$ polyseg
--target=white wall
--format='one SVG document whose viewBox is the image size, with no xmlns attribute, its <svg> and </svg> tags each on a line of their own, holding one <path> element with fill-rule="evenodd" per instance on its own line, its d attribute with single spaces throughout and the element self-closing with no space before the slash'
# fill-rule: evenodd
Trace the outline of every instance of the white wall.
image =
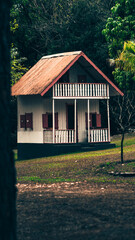
<svg viewBox="0 0 135 240">
<path fill-rule="evenodd" d="M 43 141 L 42 121 L 43 103 L 43 98 L 40 96 L 37 95 L 33 96 L 21 96 L 17 97 L 18 109 L 18 132 L 17 136 L 18 140 L 18 143 L 42 143 Z M 22 115 L 26 113 L 30 113 L 32 112 L 33 114 L 33 130 L 29 129 L 25 130 L 24 128 L 20 128 L 20 115 Z"/>
<path fill-rule="evenodd" d="M 37 95 L 33 96 L 19 96 L 18 99 L 18 133 L 17 135 L 18 139 L 18 143 L 43 143 L 43 135 L 42 118 L 42 114 L 48 112 L 52 113 L 52 101 L 51 99 L 47 99 Z M 78 130 L 78 141 L 81 142 L 86 141 L 85 111 L 86 113 L 87 111 L 87 100 L 77 100 L 77 108 Z M 66 105 L 69 104 L 74 104 L 74 100 L 55 100 L 55 112 L 58 112 L 58 128 L 62 130 L 66 130 Z M 26 113 L 30 113 L 32 112 L 33 114 L 33 130 L 29 129 L 26 130 L 22 128 L 20 128 L 20 115 L 22 115 Z M 95 112 L 99 113 L 99 100 L 90 100 L 90 112 Z"/>
</svg>

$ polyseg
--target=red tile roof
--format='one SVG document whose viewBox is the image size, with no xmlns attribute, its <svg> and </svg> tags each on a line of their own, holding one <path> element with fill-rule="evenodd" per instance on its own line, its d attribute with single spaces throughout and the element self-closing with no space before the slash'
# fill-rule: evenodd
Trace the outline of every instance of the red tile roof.
<svg viewBox="0 0 135 240">
<path fill-rule="evenodd" d="M 111 81 L 107 76 L 103 74 L 101 70 L 97 68 L 95 64 L 83 53 L 83 52 L 80 51 L 76 52 L 71 52 L 52 55 L 47 56 L 43 57 L 25 74 L 23 76 L 11 89 L 11 94 L 16 96 L 21 95 L 35 95 L 39 94 L 42 96 L 50 89 L 75 62 L 81 57 L 85 57 L 83 58 L 93 67 L 94 71 L 98 72 L 102 77 L 104 79 L 121 95 L 123 95 L 123 94 Z"/>
</svg>

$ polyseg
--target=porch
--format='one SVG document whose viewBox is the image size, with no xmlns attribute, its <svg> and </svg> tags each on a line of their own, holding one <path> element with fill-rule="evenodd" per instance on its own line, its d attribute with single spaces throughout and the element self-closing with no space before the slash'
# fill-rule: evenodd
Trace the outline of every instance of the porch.
<svg viewBox="0 0 135 240">
<path fill-rule="evenodd" d="M 102 83 L 58 83 L 53 86 L 52 104 L 50 105 L 51 111 L 48 116 L 52 119 L 49 124 L 50 128 L 43 129 L 43 143 L 54 143 L 52 144 L 68 143 L 70 144 L 82 142 L 89 143 L 93 143 L 110 142 L 110 130 L 109 107 L 109 85 Z M 100 101 L 106 102 L 106 125 L 101 124 L 101 116 L 99 106 Z M 46 118 L 43 125 L 46 126 L 47 120 Z"/>
<path fill-rule="evenodd" d="M 99 143 L 104 142 L 102 143 L 109 142 L 108 131 L 109 130 L 104 128 L 100 129 L 90 129 L 89 131 L 90 137 L 88 137 L 88 130 L 85 131 L 81 134 L 85 135 L 85 142 L 92 143 Z M 67 143 L 76 143 L 75 140 L 76 139 L 75 134 L 75 130 L 73 129 L 69 129 L 67 130 L 55 130 L 55 134 L 54 143 L 62 143 L 60 144 Z M 53 131 L 51 130 L 44 130 L 43 135 L 43 142 L 46 143 L 53 143 Z"/>
</svg>

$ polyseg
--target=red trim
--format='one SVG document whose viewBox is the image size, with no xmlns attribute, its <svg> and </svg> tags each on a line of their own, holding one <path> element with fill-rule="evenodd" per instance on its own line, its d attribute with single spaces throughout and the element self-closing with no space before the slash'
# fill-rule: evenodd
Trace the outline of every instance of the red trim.
<svg viewBox="0 0 135 240">
<path fill-rule="evenodd" d="M 82 52 L 73 59 L 75 60 L 72 60 L 72 62 L 58 75 L 53 81 L 41 94 L 42 97 L 56 82 L 66 73 L 75 62 L 79 59 L 82 54 Z"/>
<path fill-rule="evenodd" d="M 124 95 L 120 89 L 104 74 L 89 58 L 82 52 L 74 58 L 71 62 L 53 81 L 41 94 L 42 97 L 57 81 L 70 69 L 70 68 L 81 56 L 85 58 L 86 60 L 87 61 L 93 66 L 106 81 L 111 85 L 112 85 L 113 89 L 114 87 L 116 91 L 122 96 Z"/>
<path fill-rule="evenodd" d="M 104 77 L 107 81 L 108 82 L 115 88 L 118 93 L 119 91 L 119 93 L 122 97 L 124 95 L 120 89 L 105 75 L 91 60 L 82 52 L 81 55 L 95 68 L 99 73 L 99 74 L 103 76 L 103 79 Z"/>
</svg>

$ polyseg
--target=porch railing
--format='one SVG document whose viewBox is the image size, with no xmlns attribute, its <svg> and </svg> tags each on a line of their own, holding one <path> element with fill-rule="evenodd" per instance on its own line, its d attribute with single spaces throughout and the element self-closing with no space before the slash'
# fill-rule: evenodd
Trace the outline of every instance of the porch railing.
<svg viewBox="0 0 135 240">
<path fill-rule="evenodd" d="M 74 130 L 70 129 L 72 130 L 56 130 L 55 133 L 55 143 L 74 143 Z M 51 130 L 44 130 L 43 137 L 43 142 L 46 143 L 53 143 L 53 131 Z"/>
<path fill-rule="evenodd" d="M 55 137 L 56 135 L 56 143 L 74 143 L 74 130 L 56 130 Z"/>
<path fill-rule="evenodd" d="M 43 133 L 43 142 L 46 143 L 53 143 L 53 131 L 51 130 L 44 130 Z"/>
<path fill-rule="evenodd" d="M 90 142 L 108 142 L 108 129 L 91 129 L 90 132 Z"/>
<path fill-rule="evenodd" d="M 75 132 L 72 128 L 71 130 L 56 130 L 55 133 L 55 143 L 74 143 L 75 139 Z M 108 129 L 106 128 L 104 129 L 90 129 L 90 141 L 91 143 L 98 142 L 107 142 L 109 141 L 108 136 Z M 53 143 L 53 131 L 51 130 L 44 130 L 43 137 L 43 139 L 44 143 Z"/>
<path fill-rule="evenodd" d="M 66 84 L 64 83 L 54 84 L 54 97 L 109 97 L 109 91 L 107 86 L 108 86 L 107 84 L 97 83 L 75 83 L 69 84 L 71 83 Z"/>
</svg>

